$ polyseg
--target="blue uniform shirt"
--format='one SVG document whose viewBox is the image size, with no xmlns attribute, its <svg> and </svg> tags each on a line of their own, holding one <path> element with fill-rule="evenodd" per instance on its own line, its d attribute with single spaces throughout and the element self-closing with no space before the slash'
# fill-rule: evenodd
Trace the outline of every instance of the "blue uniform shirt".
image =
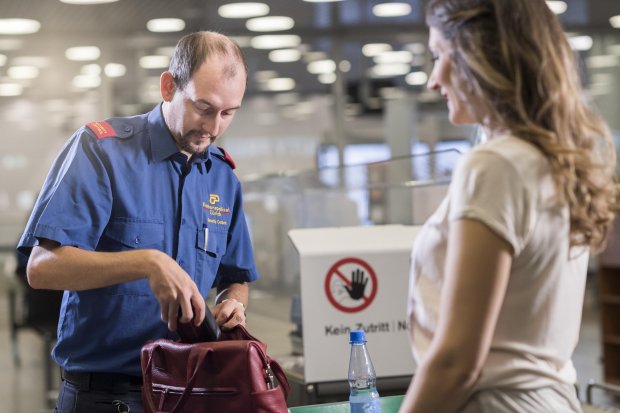
<svg viewBox="0 0 620 413">
<path fill-rule="evenodd" d="M 53 240 L 62 245 L 97 251 L 122 251 L 136 249 L 158 249 L 172 257 L 194 280 L 204 297 L 213 286 L 223 283 L 254 281 L 258 278 L 243 210 L 240 184 L 221 150 L 213 145 L 188 168 L 183 168 L 188 158 L 179 152 L 166 126 L 159 106 L 147 114 L 92 123 L 78 130 L 62 149 L 45 182 L 18 247 L 21 252 L 28 254 L 41 238 Z M 159 304 L 152 293 L 147 278 L 135 281 L 84 291 L 65 291 L 60 314 L 57 343 L 52 353 L 54 360 L 67 371 L 110 372 L 140 375 L 140 350 L 145 341 L 165 337 L 175 337 L 161 320 Z"/>
</svg>

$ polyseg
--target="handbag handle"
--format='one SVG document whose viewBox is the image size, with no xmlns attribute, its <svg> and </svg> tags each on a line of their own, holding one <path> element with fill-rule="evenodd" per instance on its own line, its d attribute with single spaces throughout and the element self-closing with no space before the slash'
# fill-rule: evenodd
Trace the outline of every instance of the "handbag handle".
<svg viewBox="0 0 620 413">
<path fill-rule="evenodd" d="M 213 351 L 210 347 L 201 351 L 196 351 L 196 348 L 191 348 L 188 360 L 188 367 L 193 365 L 193 369 L 188 369 L 188 371 L 193 371 L 191 375 L 187 380 L 186 386 L 175 406 L 171 409 L 169 413 L 180 413 L 186 402 L 193 387 L 199 371 L 209 353 Z M 144 374 L 144 382 L 143 384 L 145 389 L 144 398 L 152 412 L 157 413 L 161 412 L 155 405 L 152 399 L 152 364 L 155 352 L 161 349 L 160 344 L 152 349 L 149 355 Z M 193 364 L 191 360 L 195 360 Z"/>
</svg>

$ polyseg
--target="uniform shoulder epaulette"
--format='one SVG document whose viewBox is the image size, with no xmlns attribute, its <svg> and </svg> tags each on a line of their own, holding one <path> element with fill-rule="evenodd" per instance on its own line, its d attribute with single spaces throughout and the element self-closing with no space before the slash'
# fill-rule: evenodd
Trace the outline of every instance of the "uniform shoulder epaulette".
<svg viewBox="0 0 620 413">
<path fill-rule="evenodd" d="M 106 121 L 96 121 L 87 123 L 86 126 L 94 134 L 97 139 L 103 139 L 112 137 L 125 138 L 130 137 L 133 133 L 133 128 L 128 123 L 127 125 L 117 124 L 115 128 L 110 122 Z"/>
<path fill-rule="evenodd" d="M 218 151 L 214 151 L 213 153 L 215 156 L 229 164 L 229 166 L 233 169 L 237 168 L 236 167 L 235 163 L 228 153 L 221 147 L 218 146 L 217 149 L 222 153 L 218 153 Z"/>
</svg>

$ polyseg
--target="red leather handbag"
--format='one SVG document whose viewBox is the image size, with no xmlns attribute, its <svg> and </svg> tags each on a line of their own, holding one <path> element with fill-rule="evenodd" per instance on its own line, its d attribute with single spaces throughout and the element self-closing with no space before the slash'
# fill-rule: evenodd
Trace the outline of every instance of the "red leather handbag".
<svg viewBox="0 0 620 413">
<path fill-rule="evenodd" d="M 141 390 L 145 413 L 252 413 L 284 413 L 288 411 L 285 400 L 289 392 L 289 384 L 281 366 L 266 354 L 266 345 L 250 335 L 244 327 L 239 326 L 228 332 L 222 332 L 219 341 L 207 342 L 186 343 L 165 339 L 155 340 L 144 345 L 141 354 L 141 361 L 144 384 Z"/>
</svg>

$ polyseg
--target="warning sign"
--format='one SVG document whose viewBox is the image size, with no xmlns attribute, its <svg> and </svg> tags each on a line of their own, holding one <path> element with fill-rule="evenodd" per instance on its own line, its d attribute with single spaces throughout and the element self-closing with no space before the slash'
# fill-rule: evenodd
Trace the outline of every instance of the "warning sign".
<svg viewBox="0 0 620 413">
<path fill-rule="evenodd" d="M 358 258 L 350 257 L 338 261 L 328 270 L 325 280 L 325 293 L 330 303 L 338 310 L 348 313 L 353 313 L 361 311 L 368 307 L 373 301 L 377 293 L 378 285 L 376 274 L 372 267 L 366 262 Z"/>
</svg>

